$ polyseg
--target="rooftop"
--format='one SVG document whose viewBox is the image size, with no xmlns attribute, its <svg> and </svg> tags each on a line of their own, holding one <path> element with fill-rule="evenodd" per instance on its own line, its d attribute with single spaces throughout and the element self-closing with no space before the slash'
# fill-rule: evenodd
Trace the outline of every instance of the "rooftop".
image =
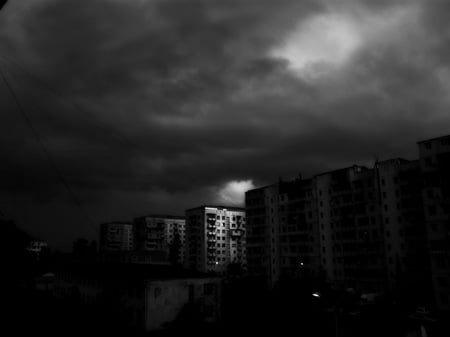
<svg viewBox="0 0 450 337">
<path fill-rule="evenodd" d="M 212 276 L 208 274 L 176 268 L 172 266 L 162 265 L 137 264 L 121 263 L 99 263 L 95 262 L 89 263 L 74 262 L 60 266 L 56 271 L 56 274 L 66 274 L 75 275 L 83 279 L 117 281 L 136 281 L 161 280 L 195 278 L 207 278 Z"/>
<path fill-rule="evenodd" d="M 417 144 L 433 141 L 442 140 L 450 140 L 450 135 L 446 135 L 442 136 L 433 138 L 420 141 L 417 142 Z"/>
<path fill-rule="evenodd" d="M 218 205 L 203 205 L 201 206 L 200 206 L 188 209 L 186 211 L 201 209 L 210 208 L 224 209 L 232 211 L 245 211 L 245 208 L 243 207 L 228 206 Z"/>
<path fill-rule="evenodd" d="M 149 214 L 147 215 L 141 216 L 134 218 L 137 219 L 147 218 L 164 219 L 170 219 L 181 220 L 185 220 L 185 216 L 176 215 L 172 215 L 154 214 Z"/>
</svg>

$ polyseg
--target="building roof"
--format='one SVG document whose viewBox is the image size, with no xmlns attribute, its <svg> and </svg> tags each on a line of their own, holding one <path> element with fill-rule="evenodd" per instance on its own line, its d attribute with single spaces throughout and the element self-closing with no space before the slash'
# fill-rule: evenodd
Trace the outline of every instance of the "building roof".
<svg viewBox="0 0 450 337">
<path fill-rule="evenodd" d="M 324 175 L 339 173 L 343 173 L 350 170 L 355 168 L 359 168 L 363 170 L 368 170 L 368 168 L 364 166 L 355 164 L 355 165 L 350 166 L 334 170 L 327 171 L 322 173 L 317 174 L 313 177 L 318 177 Z"/>
<path fill-rule="evenodd" d="M 212 277 L 211 275 L 204 273 L 181 269 L 172 266 L 162 265 L 120 263 L 104 263 L 96 262 L 88 263 L 74 262 L 59 267 L 56 271 L 57 274 L 68 274 L 82 279 L 116 281 L 138 281 L 161 280 L 177 279 L 196 278 L 207 278 Z"/>
<path fill-rule="evenodd" d="M 185 216 L 178 215 L 174 215 L 152 214 L 147 214 L 149 215 L 140 216 L 135 218 L 135 219 L 150 218 L 157 218 L 170 219 L 181 220 L 185 220 Z"/>
<path fill-rule="evenodd" d="M 383 160 L 376 162 L 380 165 L 385 165 L 403 163 L 409 163 L 412 161 L 403 158 L 397 157 L 396 158 L 392 158 L 384 160 Z"/>
<path fill-rule="evenodd" d="M 106 222 L 101 224 L 101 226 L 112 225 L 130 225 L 133 223 L 129 221 L 109 221 L 111 222 Z"/>
<path fill-rule="evenodd" d="M 240 211 L 245 212 L 245 208 L 243 207 L 228 206 L 218 205 L 202 205 L 200 206 L 188 209 L 186 211 L 209 208 L 226 209 L 232 211 Z"/>
<path fill-rule="evenodd" d="M 429 139 L 418 141 L 417 144 L 433 141 L 439 140 L 450 139 L 450 135 L 445 135 L 443 136 L 437 137 Z"/>
</svg>

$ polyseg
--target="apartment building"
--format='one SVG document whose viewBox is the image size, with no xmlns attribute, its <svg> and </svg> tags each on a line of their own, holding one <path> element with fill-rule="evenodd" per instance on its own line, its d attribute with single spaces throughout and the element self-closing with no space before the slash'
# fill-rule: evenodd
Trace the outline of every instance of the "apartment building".
<svg viewBox="0 0 450 337">
<path fill-rule="evenodd" d="M 327 280 L 338 285 L 371 291 L 378 291 L 384 287 L 384 257 L 382 227 L 379 207 L 377 182 L 375 171 L 362 166 L 355 166 L 321 174 L 315 177 L 319 205 L 320 241 L 321 261 Z"/>
<path fill-rule="evenodd" d="M 272 185 L 248 191 L 246 195 L 247 229 L 248 233 L 247 244 L 247 250 L 248 268 L 251 275 L 264 280 L 271 286 L 275 285 L 280 279 L 303 278 L 317 278 L 320 272 L 319 231 L 317 224 L 317 204 L 315 193 L 314 183 L 312 179 L 303 180 L 299 178 L 293 181 L 281 181 Z"/>
<path fill-rule="evenodd" d="M 186 210 L 186 226 L 185 267 L 202 272 L 216 272 L 221 273 L 225 272 L 230 264 L 240 265 L 244 270 L 247 266 L 246 251 L 246 217 L 244 209 L 235 207 L 217 206 L 202 206 Z"/>
<path fill-rule="evenodd" d="M 377 162 L 375 167 L 378 179 L 381 215 L 383 224 L 385 262 L 388 287 L 393 292 L 407 296 L 414 292 L 417 298 L 421 297 L 424 301 L 429 294 L 423 291 L 430 288 L 428 273 L 429 269 L 426 247 L 426 228 L 424 224 L 424 215 L 422 203 L 422 175 L 418 159 L 411 161 L 399 158 Z"/>
<path fill-rule="evenodd" d="M 134 222 L 136 237 L 136 252 L 149 254 L 154 262 L 168 262 L 182 264 L 184 260 L 185 232 L 185 217 L 181 216 L 165 215 L 148 215 L 135 218 Z"/>
<path fill-rule="evenodd" d="M 251 275 L 264 279 L 268 285 L 273 286 L 280 280 L 292 278 L 325 280 L 333 284 L 366 292 L 397 291 L 413 291 L 417 294 L 421 289 L 425 289 L 427 270 L 423 213 L 421 203 L 421 173 L 418 161 L 411 161 L 398 158 L 375 163 L 373 168 L 354 166 L 319 174 L 310 179 L 298 178 L 292 181 L 283 181 L 246 192 L 248 270 Z"/>
<path fill-rule="evenodd" d="M 426 227 L 427 239 L 427 248 L 429 252 L 431 272 L 431 277 L 435 302 L 438 310 L 442 313 L 450 314 L 450 136 L 446 136 L 418 142 L 420 161 L 420 166 L 423 173 L 423 188 L 422 193 Z"/>
<path fill-rule="evenodd" d="M 133 226 L 131 222 L 108 222 L 100 225 L 100 250 L 104 252 L 132 251 L 134 248 L 134 233 Z"/>
</svg>

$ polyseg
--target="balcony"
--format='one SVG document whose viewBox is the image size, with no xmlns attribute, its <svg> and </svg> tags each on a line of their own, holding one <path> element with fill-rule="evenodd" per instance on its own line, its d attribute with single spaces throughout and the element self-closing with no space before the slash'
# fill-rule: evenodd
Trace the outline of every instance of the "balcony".
<svg viewBox="0 0 450 337">
<path fill-rule="evenodd" d="M 243 231 L 239 229 L 233 229 L 230 234 L 235 237 L 240 236 L 242 235 Z"/>
</svg>

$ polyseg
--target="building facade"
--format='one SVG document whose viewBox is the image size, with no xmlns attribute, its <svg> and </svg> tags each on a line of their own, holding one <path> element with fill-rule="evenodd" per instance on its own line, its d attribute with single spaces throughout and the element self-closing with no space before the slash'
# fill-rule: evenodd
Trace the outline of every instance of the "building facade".
<svg viewBox="0 0 450 337">
<path fill-rule="evenodd" d="M 420 159 L 420 166 L 423 173 L 423 188 L 422 193 L 426 227 L 427 239 L 427 248 L 429 253 L 431 272 L 431 277 L 435 302 L 438 310 L 443 313 L 450 314 L 450 136 L 443 137 L 422 141 L 418 143 Z"/>
<path fill-rule="evenodd" d="M 248 270 L 253 277 L 264 279 L 271 286 L 275 285 L 280 279 L 301 278 L 313 278 L 318 277 L 320 272 L 319 231 L 317 224 L 317 205 L 313 179 L 304 180 L 300 178 L 293 181 L 285 182 L 281 181 L 272 185 L 248 191 L 246 195 L 247 230 L 247 252 Z"/>
<path fill-rule="evenodd" d="M 185 265 L 187 268 L 203 272 L 216 272 L 220 273 L 225 272 L 230 264 L 240 265 L 244 270 L 247 266 L 246 251 L 246 227 L 245 210 L 241 208 L 218 206 L 202 206 L 186 210 L 186 226 Z"/>
<path fill-rule="evenodd" d="M 364 167 L 355 165 L 351 167 L 321 174 L 315 177 L 318 200 L 320 235 L 321 262 L 327 281 L 346 287 L 362 289 L 373 292 L 384 288 L 385 272 L 382 226 L 379 205 L 377 181 L 375 171 Z"/>
<path fill-rule="evenodd" d="M 127 325 L 140 331 L 153 331 L 189 324 L 193 320 L 205 323 L 215 323 L 221 319 L 221 280 L 216 277 L 174 269 L 167 266 L 128 264 L 83 264 L 79 265 L 68 265 L 57 271 L 52 291 L 55 297 L 80 303 L 90 306 L 95 306 L 111 315 L 111 325 L 116 321 L 125 321 Z"/>
<path fill-rule="evenodd" d="M 150 255 L 154 262 L 160 261 L 161 262 L 167 261 L 173 264 L 183 264 L 185 248 L 185 217 L 181 216 L 163 215 L 149 215 L 140 217 L 134 219 L 134 223 L 136 236 L 136 251 Z"/>
<path fill-rule="evenodd" d="M 104 252 L 125 251 L 132 251 L 134 248 L 134 231 L 133 226 L 131 222 L 110 222 L 108 223 L 104 223 L 100 225 L 100 250 Z"/>
<path fill-rule="evenodd" d="M 377 163 L 371 168 L 355 166 L 319 174 L 310 179 L 298 178 L 292 181 L 281 181 L 272 185 L 251 190 L 246 193 L 248 271 L 253 276 L 263 278 L 268 286 L 273 286 L 279 281 L 290 278 L 323 281 L 345 288 L 353 288 L 362 292 L 409 292 L 417 294 L 427 286 L 427 268 L 425 231 L 421 189 L 421 173 L 418 161 L 410 161 L 397 158 Z M 421 299 L 425 300 L 426 294 Z"/>
<path fill-rule="evenodd" d="M 424 221 L 424 213 L 422 199 L 422 174 L 418 160 L 411 161 L 397 158 L 376 163 L 375 167 L 378 179 L 381 219 L 383 226 L 385 265 L 388 289 L 394 293 L 401 294 L 405 299 L 414 291 L 416 299 L 420 298 L 424 302 L 430 294 L 423 291 L 430 288 L 429 275 L 429 265 L 427 257 L 426 240 L 426 229 Z"/>
</svg>

